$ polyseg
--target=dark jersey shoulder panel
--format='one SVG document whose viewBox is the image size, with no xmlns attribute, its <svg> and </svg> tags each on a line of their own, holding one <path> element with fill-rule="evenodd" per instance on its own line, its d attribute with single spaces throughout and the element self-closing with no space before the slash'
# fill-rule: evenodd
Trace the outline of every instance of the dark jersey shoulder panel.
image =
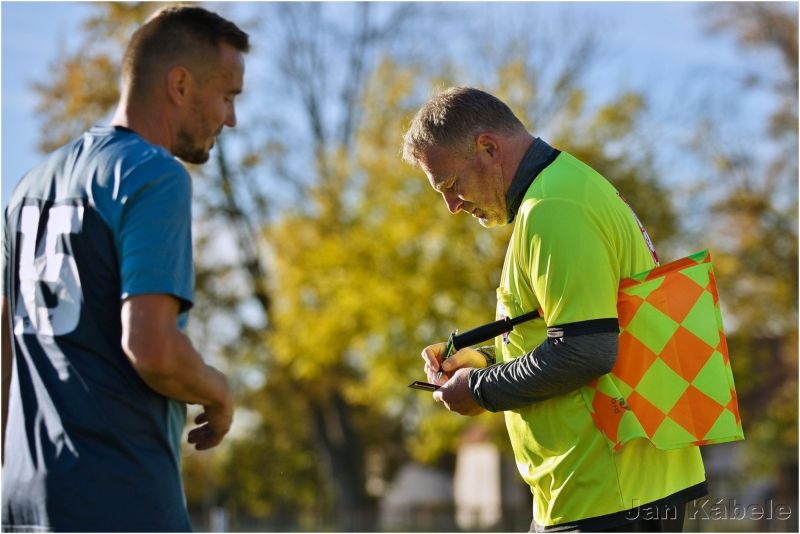
<svg viewBox="0 0 800 534">
<path fill-rule="evenodd" d="M 149 143 L 131 131 L 117 128 L 95 128 L 58 150 L 25 176 L 11 197 L 5 216 L 4 289 L 13 315 L 14 361 L 3 471 L 3 527 L 12 529 L 25 528 L 79 531 L 184 531 L 190 529 L 180 476 L 179 441 L 185 418 L 185 406 L 153 391 L 138 377 L 121 349 L 120 307 L 124 296 L 156 292 L 172 294 L 188 309 L 193 297 L 191 234 L 191 184 L 187 171 L 166 151 Z"/>
</svg>

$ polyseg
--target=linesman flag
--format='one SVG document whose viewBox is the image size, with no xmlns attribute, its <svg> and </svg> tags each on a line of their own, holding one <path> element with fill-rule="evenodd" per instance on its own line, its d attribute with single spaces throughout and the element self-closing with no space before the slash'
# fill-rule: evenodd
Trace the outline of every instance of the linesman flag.
<svg viewBox="0 0 800 534">
<path fill-rule="evenodd" d="M 671 449 L 689 446 L 713 444 L 744 439 L 734 383 L 720 310 L 718 294 L 709 251 L 705 250 L 620 281 L 618 311 L 620 330 L 618 359 L 611 373 L 601 376 L 581 390 L 594 420 L 614 451 L 633 438 L 648 438 L 658 449 Z"/>
</svg>

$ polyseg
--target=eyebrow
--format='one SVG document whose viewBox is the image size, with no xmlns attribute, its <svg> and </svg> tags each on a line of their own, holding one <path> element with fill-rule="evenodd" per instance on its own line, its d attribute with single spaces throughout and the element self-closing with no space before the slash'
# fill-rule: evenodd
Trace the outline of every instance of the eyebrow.
<svg viewBox="0 0 800 534">
<path fill-rule="evenodd" d="M 443 180 L 439 183 L 434 185 L 434 190 L 441 193 L 446 189 L 451 188 L 456 179 L 456 175 L 451 175 Z M 443 187 L 447 184 L 451 184 L 447 187 Z"/>
</svg>

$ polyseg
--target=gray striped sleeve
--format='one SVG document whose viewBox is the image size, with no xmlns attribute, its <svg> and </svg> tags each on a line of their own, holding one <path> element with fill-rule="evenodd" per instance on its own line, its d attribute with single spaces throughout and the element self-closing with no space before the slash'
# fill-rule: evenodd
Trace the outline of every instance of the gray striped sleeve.
<svg viewBox="0 0 800 534">
<path fill-rule="evenodd" d="M 585 385 L 593 379 L 611 371 L 616 361 L 618 345 L 618 333 L 595 333 L 561 338 L 549 338 L 528 354 L 509 362 L 471 371 L 469 377 L 470 390 L 477 403 L 487 410 L 494 412 L 520 408 L 530 404 L 569 392 Z"/>
</svg>

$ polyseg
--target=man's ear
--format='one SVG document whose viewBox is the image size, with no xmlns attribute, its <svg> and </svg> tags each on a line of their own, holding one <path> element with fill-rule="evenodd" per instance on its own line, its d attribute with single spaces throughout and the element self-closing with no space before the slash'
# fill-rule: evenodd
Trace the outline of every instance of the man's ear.
<svg viewBox="0 0 800 534">
<path fill-rule="evenodd" d="M 475 141 L 477 150 L 479 154 L 485 154 L 493 160 L 496 160 L 500 158 L 500 145 L 499 138 L 495 135 L 491 133 L 482 133 L 477 136 Z"/>
<path fill-rule="evenodd" d="M 167 89 L 170 100 L 175 104 L 182 107 L 186 101 L 187 95 L 191 81 L 191 77 L 189 72 L 185 67 L 177 66 L 169 70 L 167 74 Z"/>
</svg>

